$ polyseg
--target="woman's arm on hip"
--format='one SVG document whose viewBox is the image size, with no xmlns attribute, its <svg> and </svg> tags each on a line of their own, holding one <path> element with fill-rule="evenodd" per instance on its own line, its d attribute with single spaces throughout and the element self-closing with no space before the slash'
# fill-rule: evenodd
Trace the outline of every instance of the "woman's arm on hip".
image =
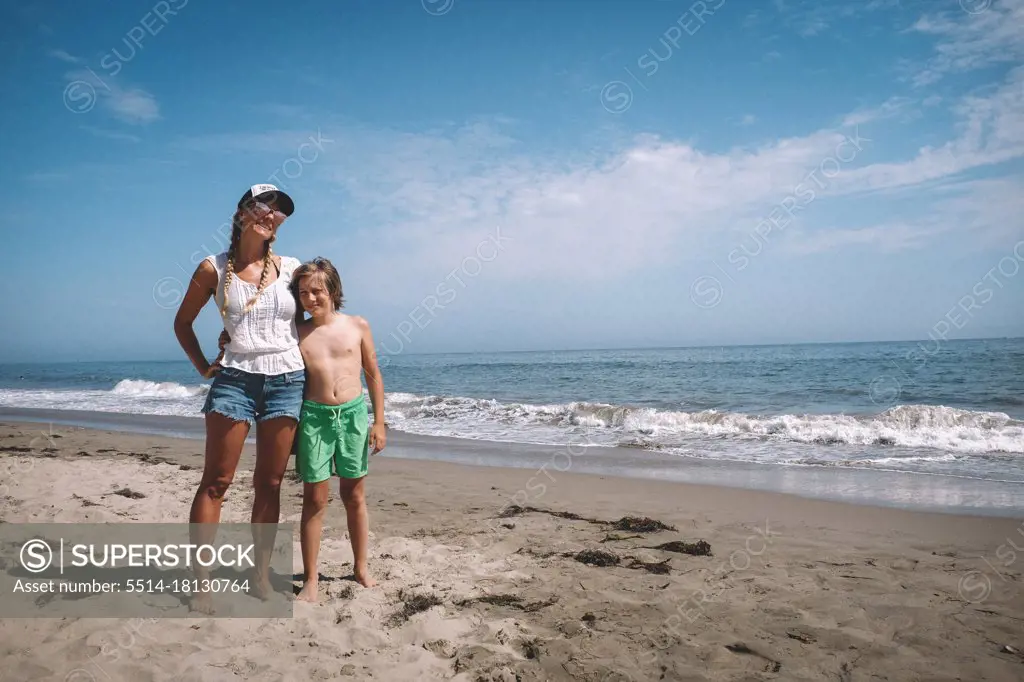
<svg viewBox="0 0 1024 682">
<path fill-rule="evenodd" d="M 189 283 L 174 320 L 174 332 L 179 343 L 194 366 L 201 375 L 208 377 L 211 367 L 204 354 L 193 329 L 193 324 L 199 313 L 213 295 L 218 283 L 218 274 L 212 263 L 204 259 L 198 266 Z"/>
</svg>

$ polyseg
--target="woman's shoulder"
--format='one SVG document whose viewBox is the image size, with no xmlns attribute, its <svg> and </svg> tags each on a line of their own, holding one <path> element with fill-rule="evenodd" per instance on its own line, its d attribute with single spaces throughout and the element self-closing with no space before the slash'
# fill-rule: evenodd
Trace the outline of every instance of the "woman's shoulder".
<svg viewBox="0 0 1024 682">
<path fill-rule="evenodd" d="M 212 265 L 214 269 L 220 273 L 226 269 L 228 258 L 227 251 L 216 254 L 212 253 L 206 256 L 199 264 L 201 266 L 205 263 Z"/>
<path fill-rule="evenodd" d="M 302 264 L 298 258 L 280 255 L 282 272 L 286 272 L 290 274 Z"/>
</svg>

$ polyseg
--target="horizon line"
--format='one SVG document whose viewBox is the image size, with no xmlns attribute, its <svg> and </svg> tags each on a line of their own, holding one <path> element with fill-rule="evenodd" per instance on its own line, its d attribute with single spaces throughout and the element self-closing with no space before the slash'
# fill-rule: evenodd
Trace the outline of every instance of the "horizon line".
<svg viewBox="0 0 1024 682">
<path fill-rule="evenodd" d="M 717 348 L 742 348 L 796 346 L 859 345 L 889 343 L 893 344 L 929 342 L 933 343 L 937 340 L 931 337 L 927 339 L 874 340 L 846 341 L 825 341 L 719 344 L 704 344 L 673 346 L 639 346 L 627 347 L 539 349 L 528 350 L 450 351 L 440 351 L 400 353 L 393 354 L 379 353 L 382 357 L 457 355 L 490 354 L 595 352 L 662 350 L 679 350 Z M 0 366 L 7 365 L 51 364 L 142 362 L 188 362 L 188 358 L 144 360 L 134 359 L 112 360 L 62 360 L 47 362 L 28 361 L 10 362 L 0 362 Z M 1016 336 L 998 336 L 943 339 L 943 343 L 997 340 L 1024 340 L 1024 335 Z"/>
</svg>

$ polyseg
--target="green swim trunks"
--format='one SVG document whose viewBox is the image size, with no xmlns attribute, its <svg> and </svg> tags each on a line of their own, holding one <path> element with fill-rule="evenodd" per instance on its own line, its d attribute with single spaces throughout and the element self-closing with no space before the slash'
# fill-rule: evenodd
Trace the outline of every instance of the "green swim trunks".
<svg viewBox="0 0 1024 682">
<path fill-rule="evenodd" d="M 369 421 L 364 397 L 360 396 L 340 405 L 327 405 L 308 400 L 303 400 L 298 433 L 296 455 L 296 469 L 301 479 L 307 483 L 315 483 L 327 480 L 333 475 L 344 478 L 355 479 L 365 476 L 368 471 Z"/>
</svg>

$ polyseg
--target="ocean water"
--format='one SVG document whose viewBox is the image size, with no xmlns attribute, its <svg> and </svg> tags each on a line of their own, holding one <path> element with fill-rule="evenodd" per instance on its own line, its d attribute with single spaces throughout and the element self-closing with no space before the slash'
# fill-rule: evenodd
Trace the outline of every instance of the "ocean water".
<svg viewBox="0 0 1024 682">
<path fill-rule="evenodd" d="M 681 464 L 693 459 L 752 462 L 777 467 L 848 467 L 1024 484 L 1024 339 L 983 340 L 551 352 L 529 352 L 391 356 L 383 360 L 387 419 L 393 428 L 410 433 L 500 442 L 629 448 L 632 457 L 648 451 L 678 457 Z M 186 362 L 163 362 L 0 365 L 0 406 L 197 417 L 209 386 Z"/>
</svg>

